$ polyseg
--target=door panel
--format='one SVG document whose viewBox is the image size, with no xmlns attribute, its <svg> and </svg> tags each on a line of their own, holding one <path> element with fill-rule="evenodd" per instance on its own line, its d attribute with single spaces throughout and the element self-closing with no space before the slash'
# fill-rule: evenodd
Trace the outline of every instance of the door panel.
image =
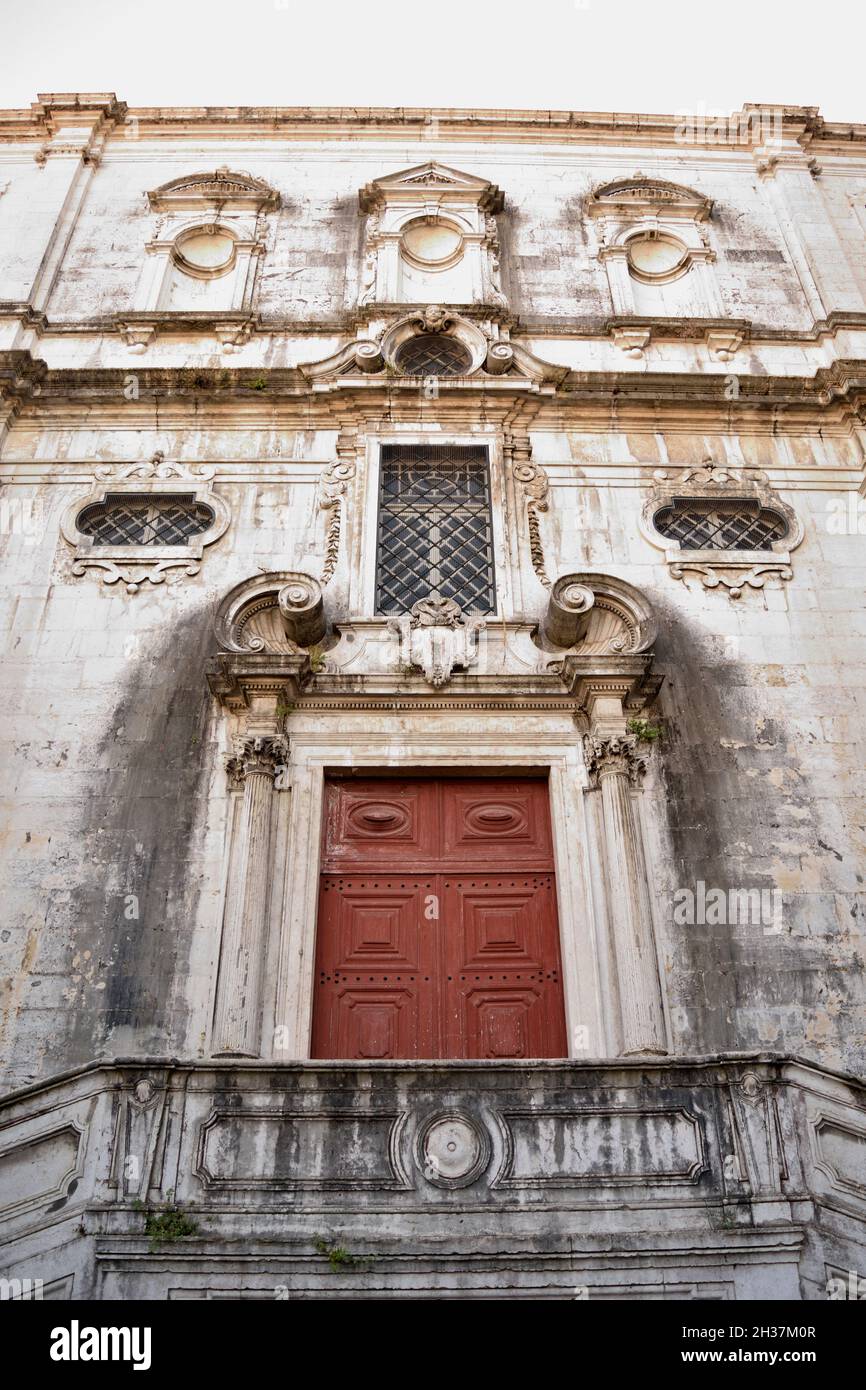
<svg viewBox="0 0 866 1390">
<path fill-rule="evenodd" d="M 326 805 L 324 852 L 325 868 L 336 868 L 355 863 L 368 867 L 381 863 L 390 867 L 431 861 L 436 858 L 438 835 L 435 784 L 419 781 L 365 780 L 329 784 Z"/>
<path fill-rule="evenodd" d="M 435 877 L 323 875 L 320 888 L 313 1057 L 384 1057 L 403 1058 L 438 1055 L 439 1041 L 432 982 L 437 970 L 435 957 L 438 943 L 425 916 L 425 900 L 435 889 Z"/>
<path fill-rule="evenodd" d="M 492 875 L 446 880 L 444 904 L 448 929 L 444 936 L 446 959 L 444 994 L 448 1056 L 480 1057 L 563 1056 L 566 1050 L 556 905 L 553 875 Z"/>
<path fill-rule="evenodd" d="M 485 865 L 494 863 L 512 865 L 527 864 L 535 868 L 553 868 L 548 806 L 548 784 L 538 781 L 504 782 L 480 779 L 455 784 L 442 799 L 443 821 L 442 855 L 448 867 L 456 868 L 462 864 Z"/>
<path fill-rule="evenodd" d="M 566 1041 L 547 786 L 542 780 L 442 779 L 333 781 L 327 785 L 317 937 L 317 960 L 312 1055 L 321 1058 L 504 1058 L 565 1056 Z"/>
</svg>

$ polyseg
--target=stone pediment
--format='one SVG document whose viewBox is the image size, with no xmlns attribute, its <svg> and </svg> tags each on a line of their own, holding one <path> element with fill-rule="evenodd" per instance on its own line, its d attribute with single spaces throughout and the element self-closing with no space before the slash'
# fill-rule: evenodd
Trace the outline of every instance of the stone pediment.
<svg viewBox="0 0 866 1390">
<path fill-rule="evenodd" d="M 643 176 L 638 173 L 629 178 L 620 179 L 595 187 L 587 207 L 591 215 L 603 215 L 618 210 L 634 214 L 656 207 L 701 221 L 710 216 L 714 202 L 695 190 L 666 180 Z"/>
<path fill-rule="evenodd" d="M 503 195 L 497 186 L 479 177 L 431 161 L 372 181 L 359 191 L 359 201 L 362 212 L 369 212 L 384 205 L 405 199 L 414 200 L 429 190 L 439 200 L 475 203 L 483 211 L 494 213 L 502 209 Z"/>
<path fill-rule="evenodd" d="M 266 183 L 245 172 L 231 171 L 223 166 L 211 172 L 202 172 L 175 178 L 147 194 L 152 211 L 172 211 L 195 210 L 205 206 L 259 211 L 276 209 L 280 203 L 279 194 Z"/>
</svg>

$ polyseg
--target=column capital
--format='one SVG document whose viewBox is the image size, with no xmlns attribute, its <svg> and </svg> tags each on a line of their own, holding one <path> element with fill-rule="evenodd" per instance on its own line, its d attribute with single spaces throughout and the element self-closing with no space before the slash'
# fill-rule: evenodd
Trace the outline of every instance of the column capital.
<svg viewBox="0 0 866 1390">
<path fill-rule="evenodd" d="M 289 753 L 289 741 L 285 735 L 261 735 L 250 737 L 240 737 L 236 739 L 233 755 L 227 759 L 226 769 L 232 787 L 239 789 L 248 776 L 261 775 L 275 778 L 279 766 L 287 761 Z"/>
<path fill-rule="evenodd" d="M 596 787 L 602 777 L 613 775 L 627 777 L 632 786 L 638 786 L 640 778 L 646 773 L 646 759 L 638 754 L 638 740 L 635 735 L 619 734 L 608 737 L 599 737 L 587 734 L 583 740 L 584 758 L 591 786 Z"/>
</svg>

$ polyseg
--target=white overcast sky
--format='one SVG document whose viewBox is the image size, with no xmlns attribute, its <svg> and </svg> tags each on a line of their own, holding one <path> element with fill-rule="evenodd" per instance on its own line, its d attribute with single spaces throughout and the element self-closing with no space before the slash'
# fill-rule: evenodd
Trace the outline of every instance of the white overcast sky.
<svg viewBox="0 0 866 1390">
<path fill-rule="evenodd" d="M 865 0 L 560 0 L 313 0 L 9 0 L 0 0 L 0 106 L 27 107 L 39 91 L 110 90 L 131 105 L 385 105 L 543 108 L 604 111 L 729 113 L 746 102 L 815 105 L 830 120 L 866 121 Z"/>
</svg>

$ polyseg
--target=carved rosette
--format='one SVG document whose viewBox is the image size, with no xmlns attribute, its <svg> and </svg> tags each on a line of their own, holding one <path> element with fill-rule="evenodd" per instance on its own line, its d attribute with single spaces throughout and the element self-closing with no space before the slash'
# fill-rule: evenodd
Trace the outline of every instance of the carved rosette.
<svg viewBox="0 0 866 1390">
<path fill-rule="evenodd" d="M 646 760 L 638 754 L 638 741 L 635 735 L 615 735 L 608 738 L 601 738 L 591 735 L 584 735 L 584 755 L 591 786 L 598 786 L 604 777 L 614 775 L 626 777 L 632 786 L 638 786 L 641 778 L 646 772 Z"/>
</svg>

